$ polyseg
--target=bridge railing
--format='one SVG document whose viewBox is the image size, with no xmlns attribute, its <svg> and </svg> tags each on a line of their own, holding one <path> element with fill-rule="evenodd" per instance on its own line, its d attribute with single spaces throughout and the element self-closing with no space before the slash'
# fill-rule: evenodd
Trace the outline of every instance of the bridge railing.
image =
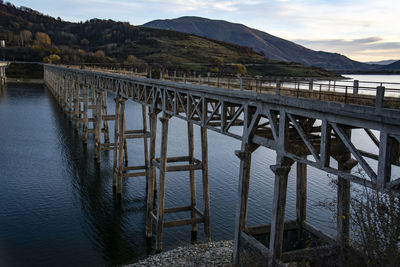
<svg viewBox="0 0 400 267">
<path fill-rule="evenodd" d="M 198 84 L 239 90 L 252 91 L 265 94 L 272 94 L 288 96 L 299 98 L 309 98 L 324 101 L 370 106 L 378 108 L 400 109 L 400 83 L 390 82 L 377 82 L 353 80 L 349 79 L 343 80 L 338 79 L 304 78 L 270 77 L 224 76 L 223 77 L 210 73 L 204 75 L 193 73 L 188 74 L 184 72 L 170 71 L 160 72 L 158 77 L 151 77 L 151 74 L 147 72 L 139 72 L 132 69 L 115 69 L 103 68 L 96 66 L 85 66 L 85 69 L 89 69 L 111 73 L 116 73 L 144 77 L 150 77 L 154 79 L 161 79 L 193 84 Z"/>
</svg>

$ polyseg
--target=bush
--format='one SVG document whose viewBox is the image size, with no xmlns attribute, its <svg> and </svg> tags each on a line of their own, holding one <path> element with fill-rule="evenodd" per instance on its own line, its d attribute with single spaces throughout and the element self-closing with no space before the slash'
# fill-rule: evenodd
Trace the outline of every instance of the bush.
<svg viewBox="0 0 400 267">
<path fill-rule="evenodd" d="M 400 198 L 392 192 L 387 192 L 383 193 L 372 189 L 364 188 L 356 192 L 351 199 L 351 221 L 355 229 L 353 230 L 354 237 L 351 244 L 354 248 L 362 252 L 366 258 L 368 266 L 400 266 Z"/>
</svg>

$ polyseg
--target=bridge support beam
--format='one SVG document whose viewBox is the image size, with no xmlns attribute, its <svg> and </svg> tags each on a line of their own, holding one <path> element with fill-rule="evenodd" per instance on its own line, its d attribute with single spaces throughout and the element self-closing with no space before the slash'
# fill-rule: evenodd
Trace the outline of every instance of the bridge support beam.
<svg viewBox="0 0 400 267">
<path fill-rule="evenodd" d="M 303 163 L 297 162 L 296 165 L 296 219 L 297 223 L 301 228 L 306 220 L 307 208 L 307 165 Z"/>
<path fill-rule="evenodd" d="M 351 187 L 350 181 L 344 178 L 339 175 L 337 183 L 337 242 L 341 251 L 341 256 L 343 256 L 344 249 L 349 246 L 350 236 L 350 215 Z M 349 174 L 351 170 L 356 164 L 357 166 L 357 161 L 353 160 L 350 153 L 345 153 L 338 159 L 338 170 Z"/>
<path fill-rule="evenodd" d="M 282 253 L 285 214 L 287 186 L 288 176 L 291 166 L 293 162 L 286 158 L 278 159 L 276 165 L 271 166 L 271 170 L 273 171 L 275 175 L 274 194 L 272 212 L 271 230 L 269 242 L 269 249 L 271 256 L 269 260 L 269 266 L 275 266 L 275 261 L 280 260 Z"/>
<path fill-rule="evenodd" d="M 148 205 L 147 210 L 146 233 L 148 238 L 152 236 L 152 222 L 155 221 L 157 226 L 157 233 L 156 250 L 161 252 L 163 245 L 162 241 L 163 235 L 163 228 L 170 227 L 186 225 L 192 225 L 192 240 L 196 239 L 197 223 L 204 223 L 205 237 L 206 241 L 211 241 L 210 226 L 209 186 L 208 175 L 208 164 L 207 129 L 202 127 L 201 132 L 202 161 L 194 158 L 193 122 L 188 122 L 188 156 L 178 157 L 167 157 L 169 120 L 172 117 L 168 114 L 164 113 L 160 119 L 162 126 L 161 149 L 160 158 L 155 158 L 155 136 L 154 136 L 156 125 L 156 115 L 153 114 L 151 120 L 151 147 L 150 151 L 152 171 L 149 175 L 147 201 Z M 166 176 L 167 172 L 176 172 L 179 171 L 189 171 L 190 189 L 190 206 L 165 208 L 165 196 Z M 202 170 L 203 197 L 204 205 L 204 210 L 200 211 L 197 207 L 196 198 L 195 175 L 194 170 Z M 165 213 L 174 213 L 176 212 L 190 212 L 190 218 L 181 220 L 169 221 L 164 220 Z M 157 210 L 154 209 L 154 197 L 155 171 L 154 167 L 159 169 L 159 178 L 158 201 Z M 187 164 L 166 166 L 168 162 L 187 162 Z"/>
<path fill-rule="evenodd" d="M 242 232 L 244 232 L 246 228 L 247 213 L 248 205 L 249 192 L 250 180 L 251 162 L 252 154 L 258 146 L 242 142 L 241 149 L 240 151 L 235 151 L 236 156 L 240 159 L 239 183 L 238 196 L 238 202 L 237 206 L 235 219 L 236 223 L 235 228 L 235 233 L 233 261 L 235 265 L 240 265 L 240 254 L 241 239 L 240 237 Z"/>
<path fill-rule="evenodd" d="M 95 157 L 98 164 L 100 164 L 101 151 L 114 150 L 115 148 L 115 143 L 110 143 L 109 122 L 112 121 L 116 122 L 115 117 L 117 116 L 108 114 L 108 109 L 107 91 L 103 90 L 98 90 L 97 92 L 96 103 L 95 122 L 94 126 L 95 130 Z"/>
<path fill-rule="evenodd" d="M 126 115 L 125 108 L 127 98 L 116 98 L 116 114 L 115 116 L 116 120 L 114 150 L 114 165 L 113 186 L 117 188 L 118 195 L 122 193 L 123 180 L 126 178 L 142 176 L 147 177 L 149 168 L 148 149 L 148 138 L 150 134 L 147 130 L 147 122 L 146 107 L 142 104 L 142 112 L 143 128 L 136 130 L 126 130 Z M 144 165 L 128 166 L 128 151 L 127 140 L 130 139 L 143 139 L 144 145 Z"/>
</svg>

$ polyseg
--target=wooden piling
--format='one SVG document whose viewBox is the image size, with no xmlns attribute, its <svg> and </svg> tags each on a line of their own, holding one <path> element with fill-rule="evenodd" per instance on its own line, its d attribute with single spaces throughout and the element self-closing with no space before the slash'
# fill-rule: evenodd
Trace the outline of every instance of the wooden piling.
<svg viewBox="0 0 400 267">
<path fill-rule="evenodd" d="M 125 103 L 126 99 L 122 98 L 120 100 L 120 124 L 119 129 L 120 129 L 118 145 L 118 152 L 119 150 L 118 157 L 118 193 L 121 194 L 122 192 L 122 188 L 123 168 L 124 153 L 127 149 L 126 150 L 125 133 L 126 129 L 125 110 Z"/>
<path fill-rule="evenodd" d="M 189 173 L 190 179 L 190 183 L 191 203 L 192 209 L 191 214 L 191 218 L 195 220 L 196 214 L 194 209 L 196 206 L 196 185 L 195 174 L 195 170 L 190 170 Z M 193 164 L 194 152 L 194 135 L 193 131 L 194 131 L 192 122 L 188 122 L 187 124 L 188 138 L 188 154 L 190 159 L 188 163 Z M 192 228 L 192 232 L 197 232 L 197 224 L 193 221 Z"/>
<path fill-rule="evenodd" d="M 205 237 L 207 242 L 211 242 L 210 218 L 210 206 L 209 187 L 208 164 L 208 145 L 207 128 L 205 127 L 201 127 L 201 136 L 202 158 L 202 174 L 203 192 L 204 214 L 203 212 L 204 225 Z"/>
<path fill-rule="evenodd" d="M 161 152 L 160 153 L 160 174 L 159 191 L 158 189 L 159 195 L 159 200 L 157 210 L 157 234 L 156 251 L 162 251 L 162 236 L 163 232 L 164 214 L 165 192 L 165 180 L 166 174 L 167 154 L 168 132 L 168 125 L 170 116 L 164 113 L 164 115 L 160 119 L 162 126 Z"/>
<path fill-rule="evenodd" d="M 117 185 L 118 169 L 118 151 L 119 145 L 120 125 L 120 110 L 121 112 L 120 104 L 121 106 L 120 100 L 120 96 L 115 97 L 115 118 L 114 137 L 114 152 L 113 171 L 113 186 L 115 189 Z"/>
<path fill-rule="evenodd" d="M 157 115 L 160 111 L 153 108 L 149 111 L 150 131 L 150 153 L 149 158 L 150 164 L 148 165 L 147 180 L 147 202 L 146 231 L 146 235 L 149 239 L 152 235 L 152 215 L 154 204 L 154 193 L 156 181 L 156 170 L 153 162 L 156 158 L 156 144 L 157 122 Z"/>
<path fill-rule="evenodd" d="M 296 218 L 297 224 L 301 227 L 306 219 L 307 201 L 307 165 L 303 163 L 297 162 L 296 165 Z"/>
<path fill-rule="evenodd" d="M 291 168 L 289 164 L 285 163 L 285 159 L 278 159 L 276 165 L 271 166 L 271 170 L 275 173 L 274 193 L 271 226 L 271 230 L 269 244 L 269 249 L 271 254 L 269 266 L 275 266 L 275 260 L 280 260 L 282 253 L 283 238 L 284 228 L 284 222 L 286 203 L 287 183 L 288 179 L 288 175 Z"/>
</svg>

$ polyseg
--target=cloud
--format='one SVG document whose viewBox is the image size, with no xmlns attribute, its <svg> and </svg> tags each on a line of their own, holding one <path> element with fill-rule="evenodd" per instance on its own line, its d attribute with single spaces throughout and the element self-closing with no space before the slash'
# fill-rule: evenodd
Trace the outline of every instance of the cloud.
<svg viewBox="0 0 400 267">
<path fill-rule="evenodd" d="M 365 61 L 370 59 L 395 58 L 399 58 L 400 54 L 400 42 L 393 42 L 387 41 L 381 37 L 375 37 L 369 37 L 357 39 L 352 39 L 348 40 L 342 39 L 318 39 L 320 40 L 299 39 L 291 40 L 297 43 L 305 46 L 312 49 L 317 50 L 321 50 L 331 52 L 336 52 L 347 55 L 351 55 L 350 57 L 356 60 Z"/>
</svg>

